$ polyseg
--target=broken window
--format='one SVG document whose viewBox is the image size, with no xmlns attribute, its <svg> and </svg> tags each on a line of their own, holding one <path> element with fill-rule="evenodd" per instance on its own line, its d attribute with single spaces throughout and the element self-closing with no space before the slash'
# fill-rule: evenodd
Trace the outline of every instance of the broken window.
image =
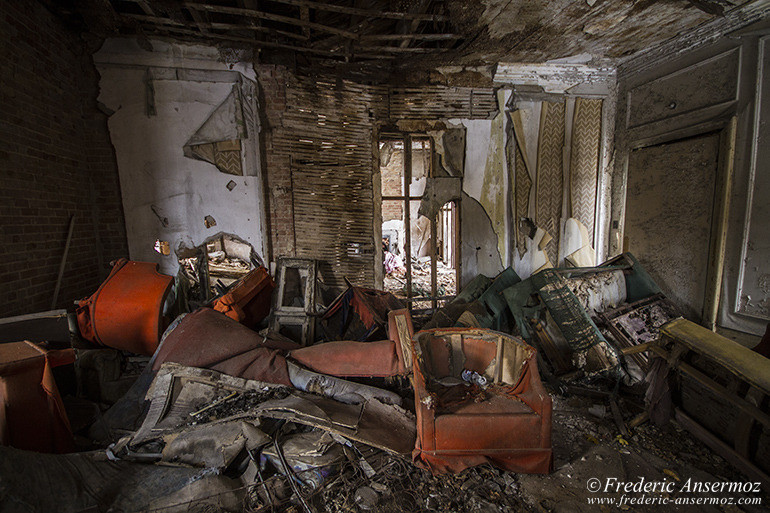
<svg viewBox="0 0 770 513">
<path fill-rule="evenodd" d="M 420 206 L 428 184 L 433 178 L 434 146 L 431 138 L 423 135 L 399 135 L 383 136 L 380 142 L 380 165 L 382 196 L 382 235 L 384 275 L 384 289 L 407 301 L 413 309 L 437 308 L 445 299 L 456 294 L 459 221 L 454 202 L 449 202 L 437 212 L 429 217 L 419 214 Z"/>
</svg>

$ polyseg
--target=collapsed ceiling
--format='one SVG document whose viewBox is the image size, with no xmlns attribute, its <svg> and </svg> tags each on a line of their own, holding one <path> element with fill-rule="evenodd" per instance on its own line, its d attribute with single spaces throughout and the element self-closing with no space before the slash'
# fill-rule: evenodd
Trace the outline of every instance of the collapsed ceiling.
<svg viewBox="0 0 770 513">
<path fill-rule="evenodd" d="M 339 0 L 332 2 L 305 0 L 77 0 L 58 1 L 46 0 L 50 8 L 83 31 L 102 37 L 125 35 L 137 36 L 146 47 L 150 39 L 159 37 L 255 50 L 260 61 L 300 65 L 338 65 L 359 67 L 431 69 L 443 65 L 480 66 L 504 62 L 540 62 L 582 54 L 608 62 L 615 62 L 748 4 L 750 0 L 490 0 L 471 2 L 463 0 Z"/>
</svg>

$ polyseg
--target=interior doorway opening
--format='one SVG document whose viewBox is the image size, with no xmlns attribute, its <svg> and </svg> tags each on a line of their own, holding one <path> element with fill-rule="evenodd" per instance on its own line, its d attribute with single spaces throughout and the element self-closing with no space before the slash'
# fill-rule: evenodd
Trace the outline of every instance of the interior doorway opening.
<svg viewBox="0 0 770 513">
<path fill-rule="evenodd" d="M 421 215 L 419 209 L 428 179 L 433 177 L 434 148 L 431 139 L 425 135 L 397 134 L 382 137 L 380 141 L 380 169 L 382 189 L 382 211 L 383 280 L 384 289 L 405 301 L 413 311 L 425 311 L 434 310 L 456 295 L 459 278 L 459 207 L 454 201 L 444 204 L 434 219 Z"/>
</svg>

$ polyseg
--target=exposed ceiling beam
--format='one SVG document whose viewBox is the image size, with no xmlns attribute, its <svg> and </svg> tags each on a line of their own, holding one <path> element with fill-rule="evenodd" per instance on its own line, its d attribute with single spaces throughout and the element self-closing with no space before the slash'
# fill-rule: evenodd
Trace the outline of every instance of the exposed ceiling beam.
<svg viewBox="0 0 770 513">
<path fill-rule="evenodd" d="M 358 48 L 363 48 L 367 51 L 375 51 L 389 53 L 438 53 L 447 51 L 449 49 L 443 48 L 435 48 L 413 47 L 401 47 L 379 46 L 364 46 Z"/>
<path fill-rule="evenodd" d="M 170 33 L 166 35 L 178 34 L 187 35 L 200 39 L 208 40 L 213 39 L 227 41 L 240 42 L 258 47 L 267 48 L 278 48 L 313 54 L 321 55 L 329 57 L 345 58 L 349 56 L 342 53 L 315 49 L 311 48 L 259 40 L 244 37 L 222 34 L 210 33 L 206 35 L 194 30 L 174 27 L 161 27 L 155 26 L 154 28 L 160 33 L 165 32 Z M 381 48 L 367 48 L 367 52 L 355 53 L 356 57 L 375 59 L 392 59 L 396 57 L 386 53 L 373 53 L 369 50 L 381 50 Z"/>
<path fill-rule="evenodd" d="M 428 8 L 430 4 L 430 0 L 419 0 L 415 6 L 414 4 L 411 8 L 412 11 L 418 13 L 424 13 Z M 413 20 L 404 22 L 404 25 L 406 25 L 406 30 L 402 31 L 408 34 L 414 33 L 419 27 L 419 21 L 413 19 Z M 410 47 L 409 46 L 413 40 L 412 38 L 402 40 L 398 45 L 402 48 Z"/>
<path fill-rule="evenodd" d="M 153 16 L 156 14 L 155 13 L 149 4 L 146 0 L 137 0 L 137 3 L 141 8 L 147 15 Z"/>
<path fill-rule="evenodd" d="M 351 39 L 358 39 L 358 35 L 349 31 L 299 19 L 281 15 L 248 9 L 215 5 L 203 4 L 199 3 L 185 2 L 184 6 L 190 9 L 251 17 L 284 23 L 302 27 L 306 27 L 315 30 L 339 35 Z"/>
<path fill-rule="evenodd" d="M 256 39 L 238 36 L 234 36 L 225 34 L 210 33 L 205 35 L 195 30 L 175 27 L 161 27 L 155 26 L 156 29 L 161 31 L 192 36 L 202 39 L 214 39 L 238 42 L 246 43 L 258 47 L 287 49 L 299 52 L 303 52 L 323 55 L 329 57 L 345 57 L 339 53 L 328 51 L 286 44 L 267 41 L 261 41 Z"/>
<path fill-rule="evenodd" d="M 278 30 L 253 24 L 248 25 L 216 22 L 211 22 L 206 25 L 211 29 L 216 30 L 237 30 L 252 31 L 276 35 L 280 35 L 300 41 L 306 41 L 308 40 L 304 35 L 295 33 Z M 123 17 L 158 25 L 172 26 L 185 28 L 186 24 L 167 18 L 137 14 L 126 13 L 121 15 Z"/>
<path fill-rule="evenodd" d="M 463 39 L 463 36 L 452 34 L 429 34 L 431 33 L 419 34 L 415 33 L 413 34 L 382 34 L 362 35 L 360 38 L 361 41 L 384 41 L 412 39 L 416 39 L 426 41 L 433 41 L 456 40 Z"/>
<path fill-rule="evenodd" d="M 188 11 L 192 17 L 196 24 L 199 30 L 204 34 L 208 34 L 209 32 L 207 25 L 206 27 L 206 22 L 201 15 L 201 14 L 198 10 L 187 8 Z"/>
<path fill-rule="evenodd" d="M 309 8 L 304 6 L 300 7 L 300 19 L 306 22 L 310 22 L 309 13 Z M 304 27 L 303 28 L 303 34 L 308 38 L 310 38 L 310 28 L 306 26 Z"/>
<path fill-rule="evenodd" d="M 422 13 L 410 13 L 374 10 L 343 6 L 329 3 L 323 3 L 310 0 L 269 0 L 271 1 L 284 4 L 310 8 L 317 10 L 362 16 L 366 17 L 383 18 L 402 20 L 427 21 L 449 21 L 449 17 L 445 15 L 430 14 Z"/>
</svg>

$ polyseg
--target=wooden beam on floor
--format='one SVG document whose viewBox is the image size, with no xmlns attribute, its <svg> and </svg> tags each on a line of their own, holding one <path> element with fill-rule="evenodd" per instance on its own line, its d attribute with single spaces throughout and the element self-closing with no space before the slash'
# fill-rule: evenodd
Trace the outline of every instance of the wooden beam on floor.
<svg viewBox="0 0 770 513">
<path fill-rule="evenodd" d="M 675 411 L 675 419 L 677 423 L 692 434 L 710 448 L 750 478 L 759 480 L 766 490 L 770 489 L 770 477 L 763 471 L 738 453 L 731 447 L 687 415 L 681 410 L 677 408 Z"/>
</svg>

